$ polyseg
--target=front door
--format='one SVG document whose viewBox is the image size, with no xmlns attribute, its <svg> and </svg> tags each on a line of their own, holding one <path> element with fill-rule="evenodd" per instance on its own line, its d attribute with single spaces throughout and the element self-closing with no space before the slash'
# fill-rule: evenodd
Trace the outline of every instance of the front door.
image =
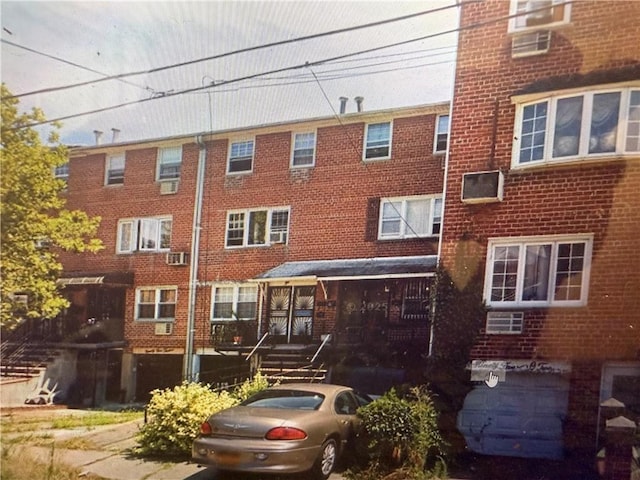
<svg viewBox="0 0 640 480">
<path fill-rule="evenodd" d="M 315 286 L 297 286 L 291 287 L 284 286 L 270 288 L 270 296 L 268 317 L 269 321 L 269 332 L 275 342 L 286 343 L 305 343 L 312 338 L 313 314 L 315 302 Z"/>
</svg>

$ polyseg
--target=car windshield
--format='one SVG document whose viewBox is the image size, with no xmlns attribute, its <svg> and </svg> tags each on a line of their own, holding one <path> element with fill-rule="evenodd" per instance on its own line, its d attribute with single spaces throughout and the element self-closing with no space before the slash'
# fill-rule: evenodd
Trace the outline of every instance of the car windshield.
<svg viewBox="0 0 640 480">
<path fill-rule="evenodd" d="M 304 410 L 317 410 L 324 400 L 325 396 L 315 392 L 292 390 L 266 390 L 260 392 L 241 403 L 241 405 L 262 408 L 274 408 Z"/>
</svg>

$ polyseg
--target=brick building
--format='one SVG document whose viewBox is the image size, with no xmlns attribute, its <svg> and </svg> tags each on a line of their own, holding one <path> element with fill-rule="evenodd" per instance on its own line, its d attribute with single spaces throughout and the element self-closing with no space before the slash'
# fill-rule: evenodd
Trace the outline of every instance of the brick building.
<svg viewBox="0 0 640 480">
<path fill-rule="evenodd" d="M 468 278 L 479 277 L 487 312 L 471 352 L 471 378 L 476 386 L 467 396 L 457 422 L 471 450 L 485 454 L 557 458 L 566 455 L 589 458 L 606 442 L 605 420 L 610 413 L 601 403 L 613 397 L 627 406 L 624 414 L 637 422 L 640 417 L 640 259 L 636 242 L 640 234 L 640 22 L 640 3 L 636 2 L 487 0 L 462 4 L 447 172 L 441 262 L 461 288 Z M 499 378 L 494 388 L 488 377 L 492 373 Z"/>
<path fill-rule="evenodd" d="M 249 369 L 275 367 L 279 370 L 315 365 L 314 375 L 355 384 L 380 392 L 406 375 L 408 364 L 407 351 L 423 351 L 429 339 L 430 288 L 436 265 L 440 228 L 449 103 L 381 111 L 345 113 L 339 116 L 132 143 L 103 144 L 73 149 L 67 174 L 69 206 L 102 218 L 98 235 L 106 247 L 96 255 L 65 255 L 62 283 L 73 305 L 56 328 L 63 336 L 75 335 L 79 326 L 88 333 L 74 343 L 81 358 L 84 347 L 91 352 L 86 367 L 77 371 L 82 384 L 97 383 L 99 400 L 117 395 L 126 400 L 145 400 L 153 388 L 172 386 L 187 378 L 218 384 L 231 383 Z M 92 377 L 82 381 L 83 371 Z"/>
</svg>

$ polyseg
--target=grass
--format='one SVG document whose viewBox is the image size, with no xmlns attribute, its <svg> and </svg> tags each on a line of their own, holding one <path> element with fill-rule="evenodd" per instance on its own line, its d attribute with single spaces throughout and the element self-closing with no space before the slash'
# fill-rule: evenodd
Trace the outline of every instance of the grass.
<svg viewBox="0 0 640 480">
<path fill-rule="evenodd" d="M 87 413 L 66 413 L 62 415 L 43 414 L 43 412 L 37 412 L 32 415 L 28 415 L 23 412 L 17 414 L 15 413 L 3 416 L 0 422 L 0 429 L 3 435 L 10 433 L 18 433 L 57 429 L 91 428 L 101 426 L 127 422 L 133 420 L 142 419 L 144 413 L 137 411 L 124 411 L 120 412 L 104 411 L 90 411 Z"/>
</svg>

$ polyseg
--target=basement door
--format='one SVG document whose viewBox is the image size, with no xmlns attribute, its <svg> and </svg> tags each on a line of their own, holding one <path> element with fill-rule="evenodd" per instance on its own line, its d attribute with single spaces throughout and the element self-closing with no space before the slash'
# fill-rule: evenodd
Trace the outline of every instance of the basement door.
<svg viewBox="0 0 640 480">
<path fill-rule="evenodd" d="M 566 416 L 568 403 L 569 381 L 567 377 L 559 374 L 527 373 L 507 373 L 507 381 L 501 382 L 494 388 L 490 388 L 483 382 L 475 387 L 465 398 L 463 409 L 458 413 L 457 428 L 464 436 L 470 451 L 488 455 L 499 455 L 532 458 L 542 458 L 559 459 L 563 454 L 563 420 Z"/>
<path fill-rule="evenodd" d="M 315 302 L 315 286 L 299 286 L 287 287 L 271 287 L 270 294 L 268 317 L 269 321 L 269 333 L 275 342 L 286 343 L 304 343 L 309 341 L 313 334 L 313 314 Z"/>
</svg>

